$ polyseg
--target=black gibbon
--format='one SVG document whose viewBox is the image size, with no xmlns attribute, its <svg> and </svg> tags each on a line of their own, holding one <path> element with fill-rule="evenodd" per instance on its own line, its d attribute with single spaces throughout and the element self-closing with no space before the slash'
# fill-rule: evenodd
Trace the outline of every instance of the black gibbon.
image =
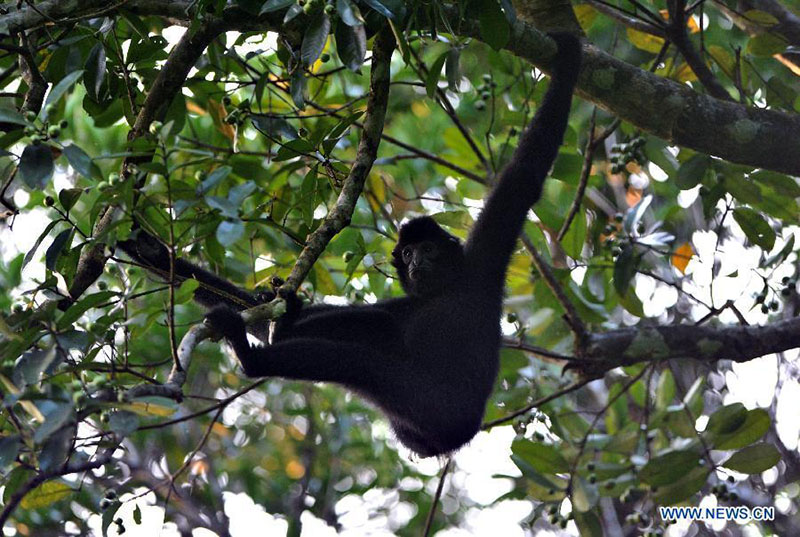
<svg viewBox="0 0 800 537">
<path fill-rule="evenodd" d="M 171 273 L 183 278 L 196 278 L 202 283 L 194 298 L 209 309 L 206 321 L 230 343 L 248 377 L 271 377 L 340 383 L 378 406 L 388 418 L 399 441 L 422 457 L 448 454 L 470 441 L 479 429 L 498 371 L 501 336 L 500 323 L 506 269 L 530 207 L 540 198 L 542 186 L 562 142 L 581 59 L 581 44 L 574 35 L 554 34 L 559 51 L 553 61 L 553 77 L 543 101 L 529 127 L 525 130 L 509 164 L 503 169 L 464 245 L 429 217 L 415 218 L 402 226 L 391 259 L 406 296 L 382 301 L 372 305 L 315 305 L 302 307 L 296 295 L 287 297 L 287 313 L 276 323 L 270 345 L 253 346 L 247 341 L 245 324 L 237 311 L 272 298 L 275 294 L 253 295 L 183 260 L 176 260 Z M 163 275 L 169 271 L 166 250 L 153 239 L 139 239 L 122 243 L 122 248 L 137 261 Z"/>
</svg>

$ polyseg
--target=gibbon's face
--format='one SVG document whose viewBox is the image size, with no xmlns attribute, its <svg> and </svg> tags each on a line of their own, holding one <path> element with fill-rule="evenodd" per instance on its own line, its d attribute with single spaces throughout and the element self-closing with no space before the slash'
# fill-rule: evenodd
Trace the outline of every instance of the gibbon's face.
<svg viewBox="0 0 800 537">
<path fill-rule="evenodd" d="M 453 285 L 459 283 L 464 262 L 462 245 L 459 240 L 445 231 L 430 217 L 423 217 L 412 220 L 400 229 L 400 239 L 392 252 L 394 265 L 403 288 L 409 296 L 424 297 L 433 296 L 443 292 Z"/>
</svg>

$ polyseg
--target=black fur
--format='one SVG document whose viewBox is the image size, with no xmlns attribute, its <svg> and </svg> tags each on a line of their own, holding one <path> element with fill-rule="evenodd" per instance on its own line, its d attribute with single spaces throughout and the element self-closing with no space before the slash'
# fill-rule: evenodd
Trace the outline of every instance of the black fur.
<svg viewBox="0 0 800 537">
<path fill-rule="evenodd" d="M 387 415 L 399 440 L 422 457 L 446 454 L 464 445 L 477 433 L 497 374 L 501 333 L 499 325 L 506 268 L 529 209 L 539 199 L 543 183 L 562 142 L 580 62 L 580 45 L 575 37 L 560 34 L 552 36 L 560 48 L 553 65 L 553 78 L 543 101 L 514 154 L 485 203 L 485 207 L 464 245 L 427 217 L 414 219 L 402 226 L 392 260 L 407 296 L 383 301 L 373 305 L 328 306 L 316 305 L 298 310 L 296 298 L 292 296 L 293 310 L 278 323 L 271 346 L 255 347 L 249 345 L 241 316 L 230 308 L 231 302 L 199 290 L 197 300 L 204 304 L 217 301 L 206 320 L 230 342 L 248 377 L 272 376 L 311 381 L 327 381 L 343 384 L 374 403 Z M 182 262 L 173 272 L 217 285 L 219 278 Z M 224 280 L 220 287 L 231 297 L 242 292 Z"/>
</svg>

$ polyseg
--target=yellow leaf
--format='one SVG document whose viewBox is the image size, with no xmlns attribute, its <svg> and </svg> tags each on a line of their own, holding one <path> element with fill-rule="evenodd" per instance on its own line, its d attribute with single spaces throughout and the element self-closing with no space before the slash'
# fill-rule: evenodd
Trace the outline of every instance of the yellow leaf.
<svg viewBox="0 0 800 537">
<path fill-rule="evenodd" d="M 696 33 L 700 31 L 700 28 L 695 17 L 693 16 L 688 16 L 686 25 L 690 33 Z M 658 11 L 662 17 L 665 21 L 669 21 L 669 13 L 667 9 L 662 9 Z"/>
<path fill-rule="evenodd" d="M 187 111 L 193 113 L 197 115 L 204 116 L 209 114 L 205 109 L 201 107 L 196 103 L 192 101 L 187 101 L 186 104 Z"/>
<path fill-rule="evenodd" d="M 385 184 L 381 177 L 378 173 L 374 172 L 369 175 L 368 182 L 369 190 L 374 196 L 377 201 L 382 204 L 386 202 L 386 195 Z"/>
<path fill-rule="evenodd" d="M 226 437 L 230 436 L 230 431 L 226 426 L 219 422 L 215 422 L 212 427 L 212 431 L 217 435 L 222 437 Z"/>
<path fill-rule="evenodd" d="M 626 31 L 629 41 L 637 48 L 653 53 L 658 53 L 661 49 L 664 43 L 664 39 L 660 37 L 654 36 L 631 28 L 627 28 Z"/>
<path fill-rule="evenodd" d="M 735 71 L 735 61 L 731 53 L 726 49 L 718 45 L 711 45 L 706 49 L 710 55 L 718 65 L 729 78 L 732 78 Z"/>
<path fill-rule="evenodd" d="M 314 266 L 314 273 L 316 280 L 316 287 L 319 292 L 326 295 L 334 295 L 338 293 L 338 288 L 332 277 L 330 272 L 323 267 L 321 263 L 316 263 Z"/>
<path fill-rule="evenodd" d="M 572 7 L 581 28 L 585 31 L 589 29 L 596 18 L 598 13 L 593 7 L 588 4 L 579 4 Z"/>
<path fill-rule="evenodd" d="M 684 62 L 677 69 L 674 76 L 675 79 L 681 82 L 688 82 L 697 80 L 697 76 L 688 64 Z"/>
<path fill-rule="evenodd" d="M 72 489 L 65 483 L 58 481 L 48 481 L 35 488 L 25 495 L 21 501 L 20 506 L 24 509 L 36 509 L 47 506 L 55 502 L 72 494 Z"/>
<path fill-rule="evenodd" d="M 744 12 L 744 16 L 748 21 L 756 23 L 764 27 L 767 27 L 775 25 L 779 23 L 779 20 L 774 16 L 766 12 L 758 10 L 753 9 Z"/>
<path fill-rule="evenodd" d="M 31 401 L 24 399 L 18 401 L 23 409 L 37 421 L 41 423 L 45 422 L 45 417 Z M 13 382 L 4 375 L 0 374 L 0 382 L 3 384 L 7 391 L 13 395 L 18 395 L 22 392 L 15 386 Z"/>
<path fill-rule="evenodd" d="M 120 403 L 115 406 L 120 409 L 130 411 L 143 416 L 153 416 L 166 417 L 171 415 L 178 409 L 171 407 L 162 405 L 155 403 L 139 401 L 138 402 L 128 403 Z"/>
<path fill-rule="evenodd" d="M 299 461 L 295 459 L 287 463 L 285 470 L 288 477 L 292 479 L 299 479 L 304 476 L 305 472 L 305 468 Z"/>
<path fill-rule="evenodd" d="M 683 274 L 685 274 L 685 270 L 694 253 L 693 249 L 690 243 L 686 242 L 676 249 L 671 258 L 672 265 L 678 269 Z"/>
<path fill-rule="evenodd" d="M 634 206 L 642 199 L 642 191 L 638 189 L 632 188 L 634 187 L 629 187 L 626 192 L 626 202 L 630 208 Z"/>
</svg>

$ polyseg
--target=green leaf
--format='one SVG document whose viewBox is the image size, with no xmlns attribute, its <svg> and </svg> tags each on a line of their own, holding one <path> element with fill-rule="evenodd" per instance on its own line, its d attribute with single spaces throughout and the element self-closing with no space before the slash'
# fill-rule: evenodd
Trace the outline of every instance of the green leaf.
<svg viewBox="0 0 800 537">
<path fill-rule="evenodd" d="M 677 481 L 688 472 L 698 466 L 699 456 L 697 452 L 685 450 L 678 450 L 665 453 L 652 459 L 640 470 L 639 475 L 641 480 L 653 486 L 659 486 L 668 485 Z"/>
<path fill-rule="evenodd" d="M 73 232 L 73 229 L 69 228 L 59 233 L 48 248 L 45 255 L 45 264 L 48 269 L 52 271 L 56 269 L 56 263 L 62 251 L 70 245 Z"/>
<path fill-rule="evenodd" d="M 283 9 L 293 4 L 296 4 L 296 0 L 268 0 L 261 9 L 260 14 L 263 14 Z"/>
<path fill-rule="evenodd" d="M 50 232 L 61 220 L 55 220 L 50 222 L 39 236 L 34 243 L 33 247 L 27 252 L 23 260 L 22 265 L 23 269 L 32 259 L 41 243 L 44 239 Z"/>
<path fill-rule="evenodd" d="M 750 241 L 755 244 L 766 250 L 772 250 L 776 238 L 775 233 L 765 218 L 755 211 L 749 208 L 743 207 L 734 209 L 733 214 L 734 218 Z"/>
<path fill-rule="evenodd" d="M 750 179 L 755 181 L 762 186 L 770 188 L 779 194 L 793 198 L 800 197 L 800 186 L 795 179 L 786 175 L 767 170 L 760 170 L 749 175 Z"/>
<path fill-rule="evenodd" d="M 68 188 L 59 191 L 58 196 L 59 201 L 63 208 L 68 212 L 72 208 L 83 193 L 83 189 L 77 188 Z"/>
<path fill-rule="evenodd" d="M 302 110 L 305 106 L 305 101 L 306 85 L 307 83 L 303 69 L 297 66 L 291 74 L 290 81 L 290 92 L 293 102 L 298 109 Z"/>
<path fill-rule="evenodd" d="M 336 46 L 338 55 L 343 64 L 352 71 L 357 72 L 361 67 L 365 59 L 367 42 L 365 29 L 363 25 L 349 26 L 344 24 L 340 24 L 336 26 L 335 34 Z"/>
<path fill-rule="evenodd" d="M 712 161 L 709 156 L 702 154 L 695 154 L 685 162 L 681 164 L 675 177 L 676 185 L 683 190 L 690 189 L 700 183 L 706 172 L 710 167 Z"/>
<path fill-rule="evenodd" d="M 230 166 L 221 166 L 210 172 L 197 188 L 197 193 L 199 196 L 203 196 L 219 184 L 231 173 L 232 169 Z"/>
<path fill-rule="evenodd" d="M 500 50 L 506 45 L 510 37 L 510 28 L 508 20 L 502 10 L 499 3 L 494 0 L 479 0 L 478 7 L 474 1 L 471 5 L 479 8 L 479 26 L 481 39 L 495 50 Z"/>
<path fill-rule="evenodd" d="M 622 247 L 622 251 L 615 261 L 613 274 L 614 286 L 620 296 L 624 296 L 636 271 L 636 266 L 634 258 L 634 252 L 633 247 L 629 242 Z"/>
<path fill-rule="evenodd" d="M 747 412 L 745 419 L 736 429 L 726 432 L 711 434 L 712 446 L 716 449 L 722 450 L 737 449 L 747 446 L 755 442 L 765 435 L 769 429 L 771 422 L 770 416 L 765 409 L 757 408 Z"/>
<path fill-rule="evenodd" d="M 15 109 L 7 107 L 0 107 L 0 122 L 16 124 L 19 125 L 24 126 L 28 125 L 28 123 L 19 112 Z"/>
<path fill-rule="evenodd" d="M 764 57 L 769 57 L 784 51 L 789 43 L 782 37 L 774 33 L 763 33 L 750 38 L 746 47 L 746 52 L 755 56 Z"/>
<path fill-rule="evenodd" d="M 740 403 L 735 403 L 718 408 L 710 417 L 706 429 L 709 434 L 726 434 L 738 429 L 745 421 L 748 413 L 746 408 Z"/>
<path fill-rule="evenodd" d="M 744 178 L 743 174 L 739 173 L 729 173 L 725 175 L 723 186 L 733 197 L 742 202 L 753 205 L 759 203 L 762 199 L 761 192 L 757 184 L 750 180 Z"/>
<path fill-rule="evenodd" d="M 535 469 L 546 474 L 553 474 L 567 472 L 570 470 L 570 466 L 559 449 L 552 445 L 545 444 L 524 440 L 517 440 L 512 445 L 512 452 L 529 464 Z"/>
<path fill-rule="evenodd" d="M 676 394 L 676 386 L 674 378 L 670 370 L 665 368 L 660 374 L 659 380 L 656 388 L 655 405 L 657 409 L 664 409 L 671 404 Z"/>
<path fill-rule="evenodd" d="M 780 454 L 773 444 L 766 443 L 759 443 L 742 449 L 733 455 L 721 465 L 724 467 L 739 472 L 747 474 L 754 474 L 762 472 L 774 466 L 779 462 L 781 458 Z"/>
<path fill-rule="evenodd" d="M 585 513 L 579 511 L 574 513 L 574 520 L 579 530 L 579 534 L 583 537 L 604 537 L 603 526 L 597 513 L 593 510 Z"/>
<path fill-rule="evenodd" d="M 101 180 L 102 176 L 101 171 L 85 151 L 81 148 L 74 144 L 70 144 L 63 147 L 63 152 L 71 166 L 80 174 L 87 178 Z"/>
<path fill-rule="evenodd" d="M 244 223 L 240 220 L 236 220 L 232 221 L 222 221 L 217 228 L 216 237 L 219 242 L 222 246 L 228 247 L 236 243 L 244 234 Z"/>
<path fill-rule="evenodd" d="M 142 514 L 139 506 L 137 502 L 134 508 L 132 516 L 133 516 L 134 523 L 137 525 L 141 525 L 142 519 Z"/>
<path fill-rule="evenodd" d="M 3 469 L 5 474 L 5 469 L 14 462 L 21 446 L 20 435 L 11 435 L 0 438 L 0 469 Z"/>
<path fill-rule="evenodd" d="M 646 195 L 637 204 L 626 212 L 623 221 L 623 229 L 630 234 L 634 234 L 646 211 L 651 203 L 653 198 L 652 195 Z"/>
<path fill-rule="evenodd" d="M 754 22 L 762 26 L 772 26 L 778 24 L 779 20 L 774 16 L 767 12 L 759 10 L 751 9 L 744 12 L 743 15 L 747 20 Z"/>
<path fill-rule="evenodd" d="M 57 328 L 62 331 L 71 325 L 84 313 L 90 309 L 109 300 L 109 299 L 117 294 L 112 291 L 103 291 L 83 297 L 68 308 L 60 318 L 57 323 Z"/>
<path fill-rule="evenodd" d="M 457 47 L 452 47 L 447 54 L 447 59 L 445 65 L 445 70 L 447 78 L 449 91 L 459 92 L 460 68 L 460 59 L 461 49 Z"/>
<path fill-rule="evenodd" d="M 284 138 L 288 140 L 298 139 L 298 133 L 290 123 L 281 117 L 275 117 L 253 114 L 251 118 L 254 127 L 271 139 L 277 139 Z"/>
<path fill-rule="evenodd" d="M 46 481 L 34 489 L 24 496 L 20 503 L 20 507 L 25 510 L 32 509 L 39 509 L 50 505 L 58 501 L 71 495 L 73 492 L 70 486 L 60 481 Z"/>
<path fill-rule="evenodd" d="M 24 149 L 20 159 L 19 168 L 23 180 L 29 188 L 36 190 L 41 190 L 49 183 L 54 171 L 54 164 L 51 150 L 49 146 L 45 144 L 29 145 Z"/>
<path fill-rule="evenodd" d="M 396 13 L 392 11 L 389 7 L 386 6 L 387 2 L 382 2 L 378 0 L 363 0 L 365 4 L 366 4 L 371 8 L 385 17 L 392 19 L 396 18 Z"/>
<path fill-rule="evenodd" d="M 434 61 L 429 70 L 426 81 L 426 91 L 429 98 L 434 98 L 438 84 L 442 69 L 448 56 L 449 52 L 444 52 Z"/>
<path fill-rule="evenodd" d="M 573 480 L 573 486 L 571 498 L 573 505 L 578 512 L 586 512 L 592 509 L 597 503 L 599 496 L 596 486 L 587 484 L 584 479 L 578 476 L 577 478 Z"/>
<path fill-rule="evenodd" d="M 45 417 L 45 421 L 39 426 L 34 434 L 33 439 L 35 443 L 40 444 L 44 442 L 50 435 L 57 431 L 60 427 L 68 422 L 74 415 L 74 409 L 71 403 L 58 403 L 47 401 L 50 404 L 42 412 Z"/>
<path fill-rule="evenodd" d="M 115 411 L 110 414 L 109 419 L 109 429 L 119 435 L 126 436 L 130 434 L 136 430 L 138 426 L 139 420 L 138 416 L 132 412 L 126 411 Z"/>
<path fill-rule="evenodd" d="M 193 298 L 194 292 L 199 286 L 200 282 L 194 279 L 188 279 L 183 281 L 173 297 L 176 304 L 180 304 L 188 302 Z"/>
<path fill-rule="evenodd" d="M 301 47 L 301 59 L 304 65 L 311 66 L 319 57 L 324 49 L 328 34 L 330 30 L 330 19 L 324 11 L 318 14 L 311 22 L 306 30 Z"/>
<path fill-rule="evenodd" d="M 587 228 L 587 223 L 585 213 L 581 210 L 576 215 L 561 242 L 561 245 L 566 253 L 574 259 L 580 259 L 584 244 L 586 240 Z"/>
<path fill-rule="evenodd" d="M 83 69 L 79 69 L 64 76 L 50 91 L 46 100 L 45 105 L 50 104 L 55 104 L 84 73 Z"/>
<path fill-rule="evenodd" d="M 364 20 L 357 6 L 350 0 L 336 0 L 336 11 L 341 21 L 347 25 L 352 27 L 364 25 Z"/>
<path fill-rule="evenodd" d="M 56 357 L 56 349 L 54 345 L 45 349 L 36 349 L 26 352 L 17 362 L 14 367 L 14 375 L 15 379 L 21 377 L 26 385 L 31 385 L 39 382 L 41 373 L 43 372 L 52 364 Z"/>
<path fill-rule="evenodd" d="M 84 80 L 84 86 L 89 97 L 96 102 L 101 102 L 101 97 L 100 92 L 106 73 L 106 54 L 102 43 L 98 43 L 92 49 L 89 54 L 85 65 Z"/>
<path fill-rule="evenodd" d="M 679 476 L 679 480 L 669 485 L 663 487 L 659 487 L 657 491 L 653 496 L 653 501 L 658 504 L 663 505 L 672 505 L 685 500 L 701 490 L 706 483 L 710 471 L 708 467 L 698 465 L 687 473 Z"/>
</svg>

